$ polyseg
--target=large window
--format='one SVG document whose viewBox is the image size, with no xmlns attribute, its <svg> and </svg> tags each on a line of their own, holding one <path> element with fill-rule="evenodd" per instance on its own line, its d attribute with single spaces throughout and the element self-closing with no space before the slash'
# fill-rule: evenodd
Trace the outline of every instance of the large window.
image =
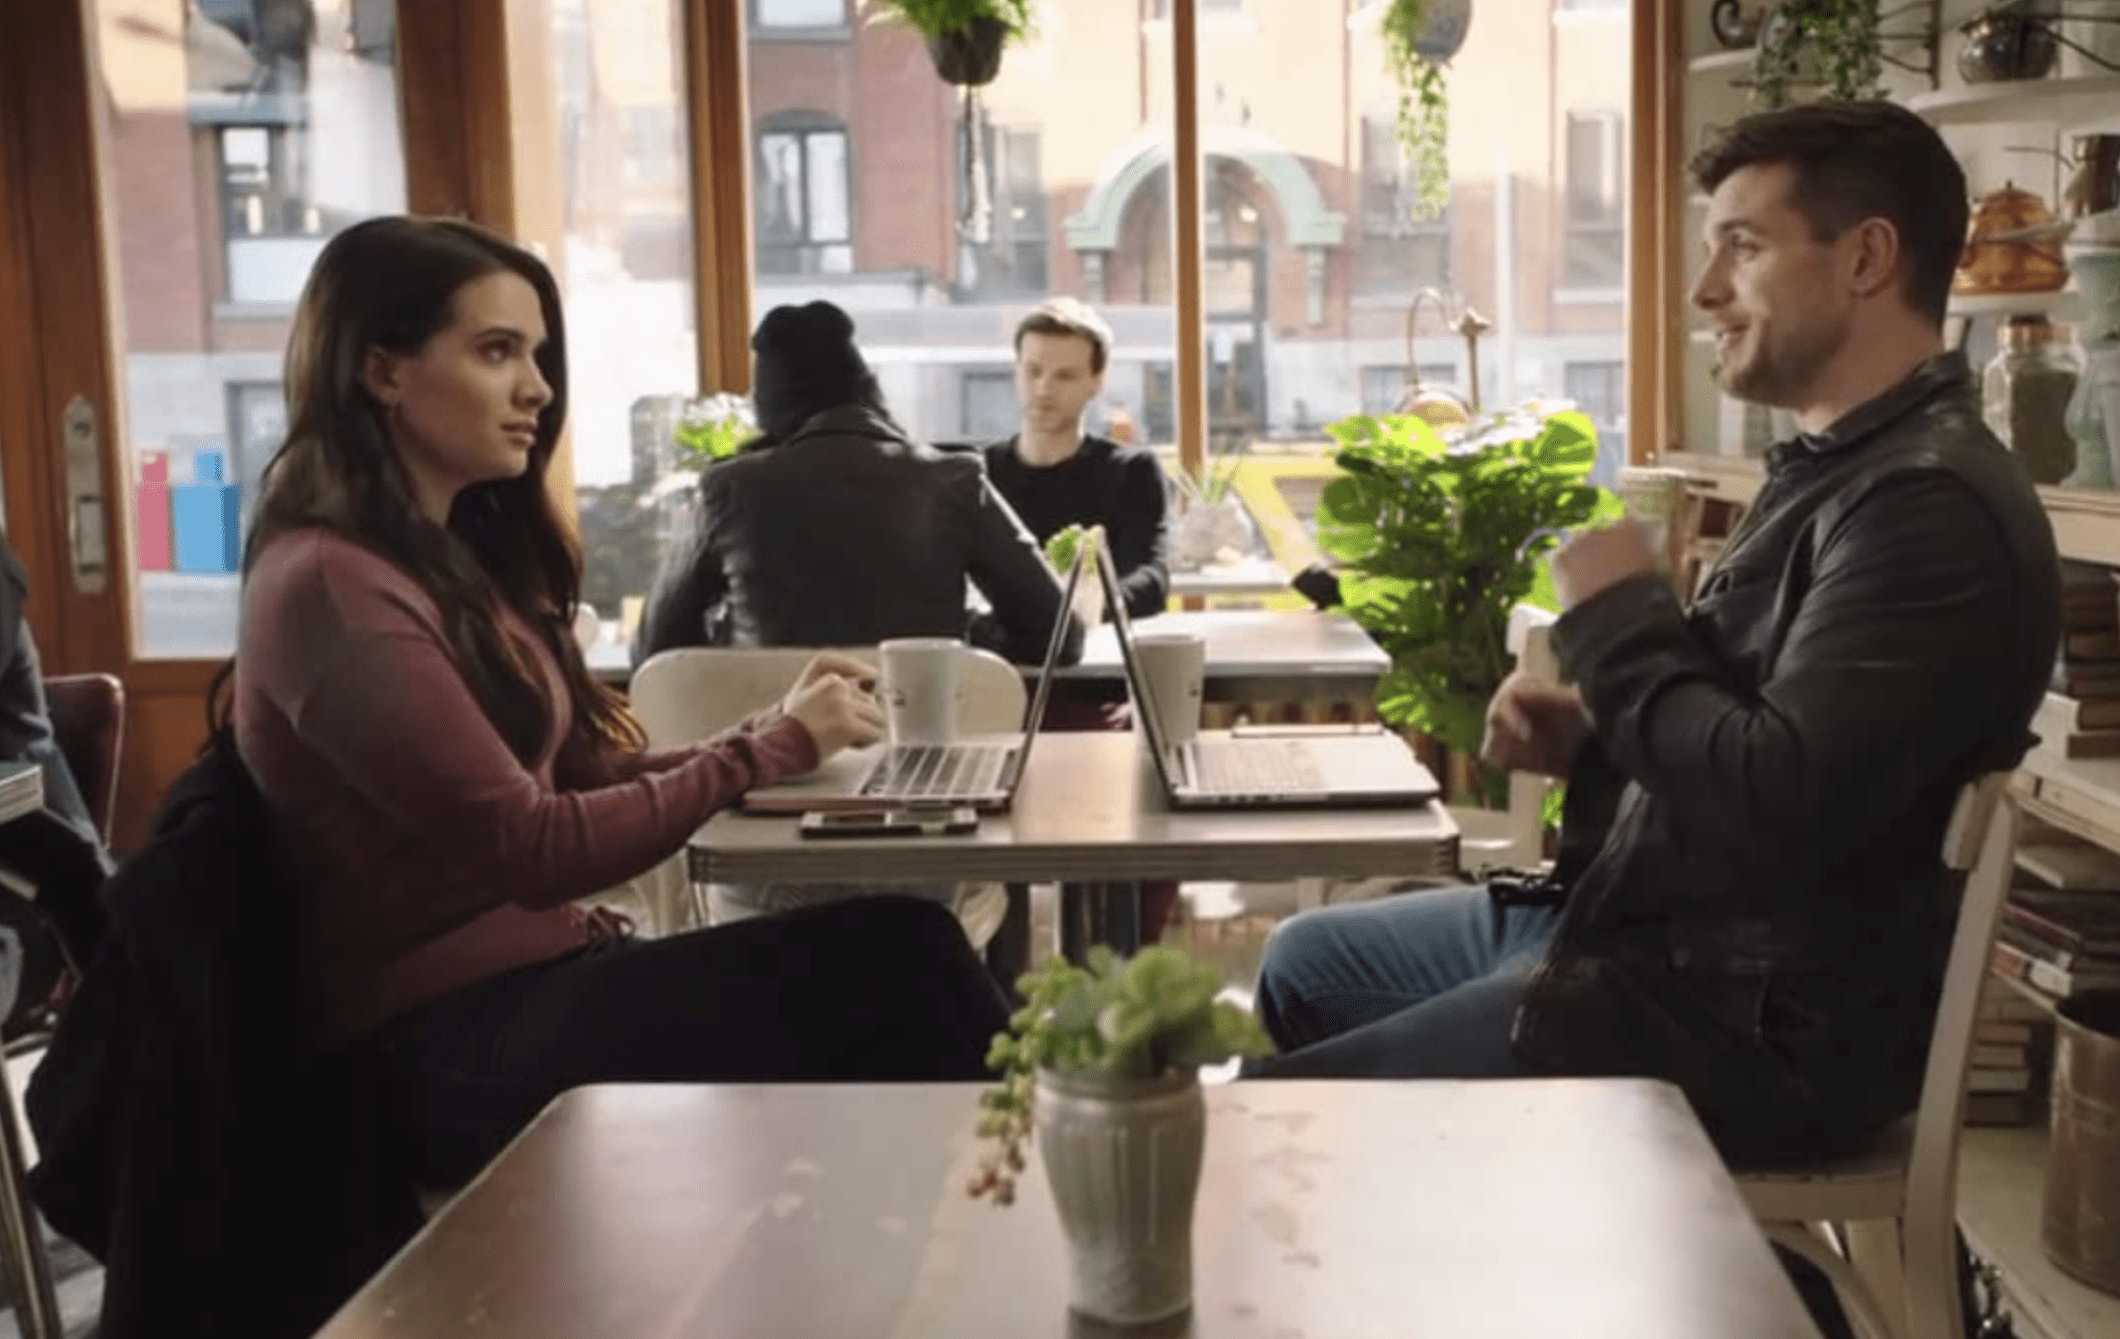
<svg viewBox="0 0 2120 1339">
<path fill-rule="evenodd" d="M 1373 114 L 1362 119 L 1361 208 L 1362 244 L 1357 255 L 1361 286 L 1366 295 L 1404 299 L 1422 286 L 1447 286 L 1451 281 L 1451 214 L 1447 205 L 1433 217 L 1415 217 L 1414 171 L 1400 142 L 1394 117 Z"/>
<path fill-rule="evenodd" d="M 1597 477 L 1600 482 L 1610 483 L 1614 472 L 1626 459 L 1625 370 L 1623 362 L 1614 360 L 1585 361 L 1564 364 L 1562 394 L 1593 420 L 1599 431 L 1599 454 Z"/>
<path fill-rule="evenodd" d="M 968 241 L 960 261 L 962 282 L 979 301 L 1043 297 L 1049 283 L 1049 209 L 1041 165 L 1041 137 L 1038 128 L 1009 128 L 982 124 L 982 141 L 986 155 L 983 166 L 989 194 L 988 239 L 983 245 Z M 960 126 L 959 172 L 965 171 L 961 159 L 965 143 Z"/>
<path fill-rule="evenodd" d="M 821 298 L 847 309 L 893 413 L 915 435 L 949 441 L 998 436 L 1016 427 L 1011 333 L 1028 308 L 1051 294 L 1075 295 L 1097 308 L 1114 329 L 1115 348 L 1093 424 L 1122 407 L 1138 421 L 1154 397 L 1146 368 L 1173 359 L 1174 314 L 1167 280 L 1170 131 L 1167 28 L 1159 48 L 1144 39 L 1139 0 L 1070 0 L 1041 6 L 1037 38 L 1007 49 L 998 78 L 979 93 L 973 142 L 966 142 L 966 100 L 938 79 L 922 39 L 902 24 L 857 22 L 845 43 L 785 41 L 754 23 L 747 47 L 756 235 L 751 314 L 754 325 L 772 306 Z"/>
<path fill-rule="evenodd" d="M 111 429 L 124 445 L 112 511 L 128 510 L 135 568 L 133 646 L 142 658 L 224 657 L 234 646 L 239 600 L 239 548 L 263 465 L 285 436 L 284 398 L 278 385 L 291 312 L 314 261 L 331 236 L 359 219 L 407 206 L 389 0 L 289 0 L 271 5 L 98 0 L 84 7 L 102 53 L 101 107 L 109 117 L 106 195 L 115 325 L 122 333 L 122 421 Z"/>
<path fill-rule="evenodd" d="M 915 436 L 954 443 L 1001 435 L 1015 427 L 1011 333 L 1026 309 L 1049 293 L 1080 296 L 1113 325 L 1116 348 L 1090 427 L 1128 418 L 1146 443 L 1168 450 L 1180 441 L 1267 458 L 1323 456 L 1332 421 L 1397 405 L 1410 361 L 1428 382 L 1491 408 L 1565 394 L 1583 402 L 1618 447 L 1625 353 L 1617 296 L 1624 231 L 1623 155 L 1629 33 L 1621 23 L 1550 23 L 1550 3 L 1518 21 L 1476 22 L 1450 73 L 1452 199 L 1440 218 L 1413 218 L 1411 165 L 1396 133 L 1397 100 L 1370 5 L 1348 22 L 1321 23 L 1315 0 L 1256 0 L 1198 10 L 1242 19 L 1199 25 L 1197 168 L 1173 162 L 1174 32 L 1137 0 L 1074 0 L 1041 8 L 1037 39 L 1006 51 L 1000 75 L 972 106 L 939 80 L 918 34 L 818 0 L 751 0 L 745 37 L 747 125 L 706 156 L 743 146 L 753 238 L 746 317 L 753 326 L 775 305 L 826 298 L 847 310 L 892 412 Z M 687 312 L 711 322 L 736 319 L 691 286 L 689 271 L 651 277 L 637 243 L 585 263 L 569 251 L 570 314 L 577 348 L 609 348 L 595 427 L 574 416 L 585 533 L 659 547 L 651 513 L 685 481 L 667 449 L 672 412 L 700 383 Z M 683 157 L 686 117 L 645 110 L 728 88 L 660 66 L 613 131 L 631 164 L 577 136 L 579 159 L 634 184 L 615 234 L 633 237 L 671 209 L 650 190 Z M 586 119 L 615 97 L 641 42 L 597 43 L 583 74 Z M 635 557 L 600 578 L 592 542 L 590 585 L 603 611 L 645 591 L 650 560 Z M 1199 260 L 1173 248 L 1174 178 L 1198 170 Z M 1469 307 L 1492 324 L 1479 344 L 1480 387 L 1462 384 L 1471 363 L 1454 322 Z M 1198 327 L 1180 332 L 1176 312 L 1182 268 L 1197 263 Z M 727 373 L 748 332 L 716 328 L 715 366 Z M 591 270 L 612 277 L 603 307 L 585 311 L 580 294 Z M 563 0 L 562 9 L 637 9 L 647 0 Z M 1408 302 L 1423 288 L 1443 296 L 1409 331 Z M 618 477 L 635 493 L 623 508 L 589 485 Z M 721 206 L 700 183 L 689 183 L 695 218 Z M 576 211 L 602 211 L 608 202 L 577 193 Z M 674 32 L 678 0 L 653 0 Z M 632 356 L 643 340 L 666 352 L 659 360 Z M 1526 84 L 1527 66 L 1553 77 Z"/>
<path fill-rule="evenodd" d="M 758 134 L 754 191 L 759 262 L 763 272 L 776 275 L 844 274 L 853 271 L 851 184 L 847 129 L 831 118 L 813 113 L 794 111 L 771 117 Z"/>
<path fill-rule="evenodd" d="M 1623 148 L 1620 115 L 1608 112 L 1568 113 L 1566 127 L 1565 234 L 1563 244 L 1563 284 L 1570 289 L 1615 292 L 1622 286 L 1624 257 Z"/>
<path fill-rule="evenodd" d="M 585 556 L 584 599 L 606 620 L 623 620 L 630 600 L 645 594 L 661 551 L 683 522 L 681 501 L 657 490 L 673 463 L 669 429 L 677 406 L 698 389 L 687 137 L 679 33 L 679 0 L 556 0 L 551 69 L 539 72 L 557 108 L 559 249 L 552 259 L 563 287 L 569 328 L 570 393 L 569 422 L 577 521 Z"/>
<path fill-rule="evenodd" d="M 794 29 L 799 30 L 834 29 L 847 27 L 848 7 L 852 0 L 751 0 L 750 17 L 755 28 L 764 31 Z"/>
<path fill-rule="evenodd" d="M 1361 412 L 1367 414 L 1393 413 L 1404 398 L 1409 387 L 1406 367 L 1401 364 L 1364 366 L 1361 370 Z M 1437 389 L 1458 394 L 1456 366 L 1450 363 L 1423 363 L 1418 370 L 1422 389 Z"/>
</svg>

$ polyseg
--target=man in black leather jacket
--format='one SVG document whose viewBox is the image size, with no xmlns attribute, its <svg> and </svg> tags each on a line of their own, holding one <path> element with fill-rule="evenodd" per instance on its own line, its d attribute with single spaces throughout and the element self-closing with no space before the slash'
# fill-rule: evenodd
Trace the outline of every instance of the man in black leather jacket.
<svg viewBox="0 0 2120 1339">
<path fill-rule="evenodd" d="M 1556 906 L 1470 889 L 1325 910 L 1282 926 L 1263 966 L 1258 1007 L 1285 1054 L 1258 1067 L 1265 1074 L 1639 1074 L 1678 1082 L 1727 1157 L 1754 1162 L 1849 1151 L 1914 1107 L 1960 885 L 1940 863 L 1943 827 L 1964 783 L 2018 763 L 2057 649 L 2059 569 L 2050 525 L 2021 469 L 1984 426 L 1967 365 L 1939 336 L 1966 221 L 1964 176 L 1938 136 L 1910 112 L 1878 101 L 1810 106 L 1744 118 L 1692 164 L 1709 203 L 1705 264 L 1691 296 L 1716 336 L 1719 381 L 1728 394 L 1793 410 L 1801 434 L 1769 451 L 1765 487 L 1688 609 L 1659 575 L 1647 532 L 1632 522 L 1578 535 L 1553 557 L 1565 612 L 1554 631 L 1573 689 L 1512 676 L 1491 705 L 1486 753 L 1496 763 L 1565 776 L 1570 783 Z"/>
<path fill-rule="evenodd" d="M 666 559 L 646 603 L 631 655 L 635 665 L 663 648 L 709 644 L 752 646 L 859 646 L 899 637 L 964 637 L 1021 664 L 1041 662 L 1064 593 L 1034 540 L 987 480 L 979 457 L 912 443 L 888 415 L 876 382 L 852 340 L 852 319 L 831 303 L 815 302 L 771 311 L 753 336 L 756 365 L 754 397 L 764 437 L 702 473 L 697 527 Z M 1071 625 L 1062 663 L 1080 659 L 1082 629 Z M 985 598 L 989 611 L 968 614 L 967 577 Z"/>
</svg>

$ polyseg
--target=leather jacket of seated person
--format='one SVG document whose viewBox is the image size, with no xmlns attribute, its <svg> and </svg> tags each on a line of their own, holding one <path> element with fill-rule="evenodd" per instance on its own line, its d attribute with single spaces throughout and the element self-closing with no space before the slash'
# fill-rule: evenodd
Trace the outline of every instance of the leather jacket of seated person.
<svg viewBox="0 0 2120 1339">
<path fill-rule="evenodd" d="M 865 646 L 898 636 L 962 636 L 1017 663 L 1041 663 L 1064 592 L 1034 540 L 988 481 L 978 455 L 940 451 L 908 440 L 887 417 L 848 405 L 817 413 L 779 444 L 745 451 L 702 472 L 697 526 L 666 558 L 647 600 L 631 653 L 636 665 L 657 651 L 682 646 Z M 1061 663 L 1080 659 L 1083 630 L 1071 620 Z M 990 608 L 975 617 L 967 611 L 967 577 Z"/>
</svg>

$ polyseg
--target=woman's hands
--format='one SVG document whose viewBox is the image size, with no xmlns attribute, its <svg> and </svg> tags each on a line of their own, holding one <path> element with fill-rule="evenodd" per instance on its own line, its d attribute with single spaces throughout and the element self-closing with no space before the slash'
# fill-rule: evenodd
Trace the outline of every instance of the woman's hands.
<svg viewBox="0 0 2120 1339">
<path fill-rule="evenodd" d="M 783 712 L 800 722 L 815 744 L 820 762 L 843 749 L 868 745 L 881 739 L 885 731 L 885 713 L 872 691 L 877 679 L 876 667 L 842 653 L 824 652 L 813 658 L 798 676 L 782 703 Z"/>
</svg>

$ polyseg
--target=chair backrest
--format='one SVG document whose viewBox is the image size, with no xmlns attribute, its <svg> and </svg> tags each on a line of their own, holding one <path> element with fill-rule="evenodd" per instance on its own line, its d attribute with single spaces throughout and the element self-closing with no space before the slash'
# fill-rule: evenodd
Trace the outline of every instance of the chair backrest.
<svg viewBox="0 0 2120 1339">
<path fill-rule="evenodd" d="M 86 805 L 90 819 L 106 846 L 110 845 L 125 721 L 125 695 L 122 681 L 108 673 L 85 673 L 48 677 L 42 681 L 54 737 Z"/>
<path fill-rule="evenodd" d="M 1469 873 L 1496 867 L 1529 868 L 1542 863 L 1544 848 L 1544 805 L 1553 783 L 1546 777 L 1520 771 L 1509 776 L 1508 806 L 1495 835 L 1484 840 L 1470 828 L 1481 821 L 1476 815 L 1459 825 L 1467 829 L 1460 858 Z M 1551 629 L 1558 615 L 1533 605 L 1521 604 L 1512 610 L 1506 633 L 1506 649 L 1516 657 L 1517 667 L 1557 683 L 1562 675 L 1551 642 Z"/>
<path fill-rule="evenodd" d="M 1980 998 L 1988 982 L 1993 943 L 2014 864 L 2014 813 L 2004 799 L 2009 773 L 1990 773 L 1963 788 L 1946 831 L 1943 856 L 1948 868 L 1967 872 L 1928 1053 L 1908 1168 L 1905 1253 L 1910 1260 L 1955 1258 L 1954 1242 L 1917 1239 L 1927 1234 L 1954 1231 L 1957 1161 Z M 1957 1298 L 1933 1289 L 1909 1291 L 1912 1334 L 1943 1335 L 1958 1333 Z"/>
<path fill-rule="evenodd" d="M 630 705 L 646 731 L 652 748 L 696 742 L 735 724 L 748 715 L 779 700 L 818 648 L 694 648 L 671 649 L 651 656 L 633 674 L 629 689 Z M 1002 733 L 1021 729 L 1027 692 L 1019 669 L 991 651 L 963 648 L 964 711 L 959 727 L 968 733 Z M 848 648 L 844 653 L 875 663 L 875 648 Z"/>
</svg>

